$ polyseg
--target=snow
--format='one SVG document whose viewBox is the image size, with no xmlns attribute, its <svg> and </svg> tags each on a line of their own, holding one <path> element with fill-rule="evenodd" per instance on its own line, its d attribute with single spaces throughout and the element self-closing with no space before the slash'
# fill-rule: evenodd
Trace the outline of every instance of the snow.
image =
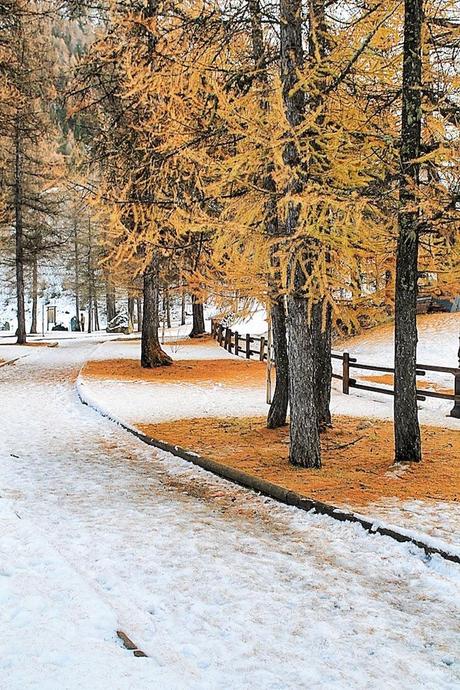
<svg viewBox="0 0 460 690">
<path fill-rule="evenodd" d="M 117 619 L 115 611 L 93 584 L 83 577 L 53 547 L 34 522 L 25 519 L 11 508 L 9 501 L 1 500 L 0 505 L 0 528 L 2 536 L 0 543 L 0 617 L 3 633 L 0 648 L 1 688 L 35 688 L 42 690 L 61 688 L 97 688 L 101 687 L 125 688 L 132 674 L 142 677 L 142 669 L 137 669 L 135 661 L 122 647 L 115 634 Z M 144 670 L 145 688 L 151 675 Z M 101 657 L 106 661 L 104 667 L 100 662 Z"/>
<path fill-rule="evenodd" d="M 418 549 L 367 533 L 358 526 L 287 508 L 219 479 L 168 454 L 149 447 L 79 402 L 74 383 L 80 366 L 91 354 L 98 340 L 64 340 L 57 349 L 35 348 L 27 358 L 0 371 L 0 402 L 2 434 L 0 438 L 0 512 L 1 528 L 0 613 L 3 630 L 0 659 L 0 686 L 6 690 L 119 689 L 205 690 L 218 688 L 275 690 L 308 687 L 322 689 L 415 688 L 447 690 L 460 686 L 458 567 L 437 557 L 427 560 Z M 138 659 L 120 646 L 115 630 L 123 629 L 150 658 Z M 163 403 L 151 396 L 152 407 Z"/>
<path fill-rule="evenodd" d="M 460 312 L 423 315 L 418 317 L 418 335 L 417 362 L 429 366 L 459 367 L 458 357 L 460 328 Z M 393 324 L 387 324 L 341 342 L 336 351 L 347 351 L 361 363 L 394 367 L 394 331 Z M 340 414 L 349 414 L 361 416 L 363 407 L 367 407 L 367 417 L 392 418 L 393 408 L 393 399 L 389 395 L 352 390 L 349 396 L 334 397 L 333 412 Z M 421 423 L 432 425 L 441 425 L 456 429 L 460 428 L 459 421 L 448 416 L 454 402 L 427 397 L 425 401 L 419 401 L 420 419 Z M 426 372 L 426 376 L 419 379 L 449 390 L 453 394 L 454 386 L 454 378 L 452 374 L 432 372 Z M 380 372 L 364 371 L 352 369 L 351 376 L 358 379 L 364 376 L 378 376 Z M 334 371 L 341 374 L 341 362 L 333 360 Z M 347 404 L 343 398 L 352 399 L 350 412 L 343 411 Z M 334 381 L 334 387 L 336 391 L 340 389 L 341 382 Z M 355 402 L 360 399 L 364 404 Z"/>
</svg>

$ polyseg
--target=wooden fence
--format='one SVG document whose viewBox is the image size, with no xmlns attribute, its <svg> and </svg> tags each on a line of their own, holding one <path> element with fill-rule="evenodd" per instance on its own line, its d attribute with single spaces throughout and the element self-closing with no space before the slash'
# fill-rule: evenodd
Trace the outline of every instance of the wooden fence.
<svg viewBox="0 0 460 690">
<path fill-rule="evenodd" d="M 248 334 L 243 335 L 211 320 L 211 334 L 224 349 L 238 356 L 266 362 L 268 355 L 267 339 L 263 336 L 259 337 Z M 350 373 L 352 369 L 390 374 L 394 375 L 394 368 L 385 366 L 365 364 L 359 362 L 347 352 L 339 354 L 333 353 L 331 358 L 342 362 L 342 373 L 333 373 L 333 377 L 342 381 L 342 393 L 349 395 L 351 388 L 390 395 L 394 395 L 394 390 L 391 386 L 386 387 L 382 386 L 365 384 L 352 377 Z M 460 418 L 460 368 L 420 364 L 417 364 L 416 375 L 422 377 L 428 372 L 447 373 L 453 376 L 453 393 L 422 389 L 417 389 L 418 400 L 424 400 L 428 397 L 454 401 L 454 406 L 450 413 L 451 417 Z"/>
</svg>

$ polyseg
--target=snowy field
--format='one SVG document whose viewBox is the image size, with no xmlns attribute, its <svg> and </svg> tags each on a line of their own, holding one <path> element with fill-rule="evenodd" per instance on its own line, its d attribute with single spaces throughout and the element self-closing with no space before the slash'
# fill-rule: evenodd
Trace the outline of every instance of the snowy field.
<svg viewBox="0 0 460 690">
<path fill-rule="evenodd" d="M 361 528 L 284 507 L 240 489 L 142 443 L 79 402 L 75 390 L 75 376 L 97 341 L 64 341 L 57 349 L 37 348 L 25 359 L 0 371 L 0 522 L 0 618 L 3 631 L 0 652 L 0 687 L 4 690 L 128 690 L 285 689 L 414 689 L 451 690 L 460 686 L 459 605 L 460 568 L 437 557 L 427 560 L 415 548 L 364 532 Z M 124 630 L 150 658 L 134 658 L 116 639 L 115 629 Z"/>
</svg>

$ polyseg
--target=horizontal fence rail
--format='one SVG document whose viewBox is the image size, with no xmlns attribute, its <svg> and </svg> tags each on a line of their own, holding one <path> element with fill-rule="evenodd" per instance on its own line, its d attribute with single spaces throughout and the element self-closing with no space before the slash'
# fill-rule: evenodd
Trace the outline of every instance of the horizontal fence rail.
<svg viewBox="0 0 460 690">
<path fill-rule="evenodd" d="M 263 336 L 253 336 L 249 334 L 242 335 L 211 319 L 211 334 L 224 349 L 238 356 L 261 361 L 266 361 L 268 357 L 267 339 Z M 341 353 L 332 353 L 331 358 L 342 362 L 342 373 L 333 373 L 333 378 L 342 380 L 342 393 L 349 395 L 351 388 L 394 396 L 394 389 L 390 386 L 386 387 L 361 383 L 350 375 L 352 369 L 390 374 L 394 375 L 394 368 L 390 367 L 360 363 L 347 352 Z M 434 391 L 426 389 L 417 389 L 418 399 L 422 401 L 429 397 L 454 401 L 454 406 L 450 412 L 451 417 L 460 418 L 460 368 L 433 365 L 417 364 L 416 375 L 422 377 L 428 372 L 445 373 L 450 374 L 454 377 L 452 393 Z"/>
</svg>

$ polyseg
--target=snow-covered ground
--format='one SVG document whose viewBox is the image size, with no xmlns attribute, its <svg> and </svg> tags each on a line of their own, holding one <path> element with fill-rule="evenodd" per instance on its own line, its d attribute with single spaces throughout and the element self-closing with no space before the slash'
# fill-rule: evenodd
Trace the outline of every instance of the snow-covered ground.
<svg viewBox="0 0 460 690">
<path fill-rule="evenodd" d="M 418 330 L 417 363 L 430 366 L 459 367 L 458 359 L 460 328 L 460 312 L 422 315 L 417 318 Z M 394 367 L 394 329 L 392 323 L 364 332 L 337 345 L 337 352 L 347 351 L 360 362 L 358 363 Z M 428 397 L 423 401 L 419 401 L 420 421 L 425 424 L 446 426 L 460 429 L 459 420 L 454 420 L 448 416 L 454 402 Z M 393 409 L 393 398 L 385 394 L 373 393 L 352 389 L 350 395 L 353 399 L 353 409 L 362 409 L 362 404 L 354 400 L 366 401 L 368 416 L 391 418 Z M 445 389 L 453 394 L 454 378 L 452 374 L 426 371 L 426 376 L 418 377 L 421 383 L 434 384 L 433 390 Z M 351 369 L 351 376 L 360 380 L 365 376 L 379 376 L 379 372 Z M 343 413 L 343 401 L 337 399 L 334 410 L 338 413 Z M 336 360 L 334 364 L 334 371 L 341 374 L 341 363 Z M 338 391 L 341 383 L 336 381 L 334 386 Z M 370 383 L 365 380 L 361 383 Z"/>
<path fill-rule="evenodd" d="M 458 567 L 437 557 L 427 560 L 414 548 L 363 531 L 360 527 L 283 507 L 216 478 L 169 455 L 150 448 L 77 401 L 74 378 L 96 341 L 67 340 L 54 349 L 37 348 L 25 359 L 0 371 L 0 518 L 1 522 L 0 613 L 2 632 L 0 659 L 0 687 L 5 690 L 208 689 L 368 688 L 449 690 L 460 686 Z M 150 657 L 137 659 L 120 646 L 114 632 L 121 627 Z"/>
<path fill-rule="evenodd" d="M 179 418 L 214 416 L 240 416 L 263 415 L 267 412 L 265 386 L 234 388 L 217 383 L 213 386 L 193 384 L 175 383 L 119 382 L 107 380 L 100 382 L 92 381 L 91 385 L 102 405 L 110 408 L 115 415 L 131 423 L 155 423 Z M 350 395 L 343 395 L 339 382 L 335 380 L 332 393 L 331 406 L 333 414 L 391 419 L 393 414 L 393 399 L 387 395 L 351 389 Z M 200 346 L 183 344 L 175 345 L 168 344 L 168 339 L 175 337 L 175 328 L 166 334 L 165 349 L 175 360 L 198 359 L 223 359 L 235 357 L 213 342 Z M 420 421 L 424 424 L 446 427 L 460 431 L 460 420 L 447 416 L 454 403 L 430 398 L 420 404 Z M 140 340 L 133 339 L 129 341 L 116 341 L 102 346 L 93 354 L 93 359 L 140 359 Z M 366 339 L 362 347 L 362 355 L 358 349 L 359 341 L 346 341 L 350 351 L 360 355 L 359 360 L 363 362 L 391 362 L 391 332 L 384 347 L 371 350 L 371 340 Z M 452 328 L 443 337 L 445 355 L 438 355 L 437 363 L 441 360 L 455 366 L 451 352 L 454 336 Z M 449 315 L 454 325 L 460 324 L 460 314 Z M 161 396 L 161 405 L 152 405 L 151 400 Z M 447 385 L 452 384 L 452 376 L 439 374 L 449 379 Z M 129 390 L 129 395 L 122 394 L 124 390 Z M 380 359 L 376 358 L 379 351 Z"/>
<path fill-rule="evenodd" d="M 267 411 L 265 386 L 231 386 L 222 384 L 172 383 L 137 381 L 122 382 L 118 381 L 89 379 L 82 376 L 81 381 L 85 388 L 85 394 L 106 413 L 131 425 L 159 423 L 176 419 L 208 417 L 247 416 L 264 416 Z M 446 541 L 460 550 L 460 504 L 456 502 L 443 502 L 432 500 L 415 502 L 393 499 L 372 504 L 367 507 L 367 516 L 401 528 L 415 530 Z M 387 396 L 380 396 L 384 401 L 378 402 L 378 394 L 344 395 L 334 387 L 331 405 L 333 413 L 364 417 L 392 418 L 392 409 Z M 168 345 L 167 340 L 164 348 L 175 360 L 202 359 L 234 359 L 235 357 L 211 341 L 198 345 Z M 112 359 L 140 359 L 140 342 L 133 340 L 104 343 L 94 351 L 92 358 L 97 360 Z M 422 422 L 450 428 L 460 431 L 460 420 L 444 416 L 441 410 L 421 410 L 420 417 Z M 212 378 L 212 364 L 209 371 Z"/>
</svg>

